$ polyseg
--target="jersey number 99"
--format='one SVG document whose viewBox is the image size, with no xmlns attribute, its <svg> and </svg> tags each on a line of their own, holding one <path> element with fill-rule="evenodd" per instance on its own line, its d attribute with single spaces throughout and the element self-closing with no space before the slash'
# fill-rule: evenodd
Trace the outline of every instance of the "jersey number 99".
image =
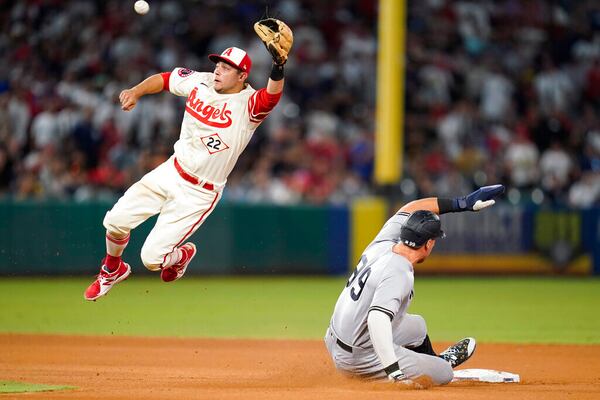
<svg viewBox="0 0 600 400">
<path fill-rule="evenodd" d="M 360 298 L 365 285 L 370 275 L 371 271 L 370 267 L 365 267 L 367 264 L 367 258 L 363 255 L 360 261 L 361 265 L 356 269 L 350 277 L 345 287 L 350 287 L 350 295 L 353 300 L 356 301 Z"/>
</svg>

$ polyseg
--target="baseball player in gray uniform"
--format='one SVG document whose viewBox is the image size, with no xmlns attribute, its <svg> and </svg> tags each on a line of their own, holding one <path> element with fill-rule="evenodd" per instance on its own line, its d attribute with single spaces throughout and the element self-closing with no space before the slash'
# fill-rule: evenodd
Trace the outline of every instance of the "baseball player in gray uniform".
<svg viewBox="0 0 600 400">
<path fill-rule="evenodd" d="M 481 188 L 467 196 L 453 199 L 431 198 L 417 200 L 407 204 L 389 219 L 375 238 L 364 251 L 358 265 L 338 299 L 325 338 L 326 346 L 336 367 L 344 373 L 370 379 L 387 378 L 394 381 L 419 385 L 444 385 L 453 379 L 453 368 L 465 362 L 474 352 L 476 343 L 474 338 L 465 338 L 438 355 L 433 351 L 423 316 L 406 313 L 414 295 L 413 266 L 424 261 L 434 248 L 437 239 L 445 236 L 438 215 L 449 212 L 478 211 L 494 204 L 494 199 L 505 191 L 501 184 Z"/>
</svg>

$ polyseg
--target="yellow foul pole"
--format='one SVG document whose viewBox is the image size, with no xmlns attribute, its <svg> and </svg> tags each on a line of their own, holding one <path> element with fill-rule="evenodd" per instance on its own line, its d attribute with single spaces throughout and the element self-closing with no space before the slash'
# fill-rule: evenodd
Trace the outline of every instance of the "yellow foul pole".
<svg viewBox="0 0 600 400">
<path fill-rule="evenodd" d="M 401 179 L 404 129 L 404 94 L 405 60 L 406 0 L 379 0 L 378 34 L 377 87 L 376 125 L 375 142 L 375 182 L 379 185 L 387 185 L 396 183 Z"/>
</svg>

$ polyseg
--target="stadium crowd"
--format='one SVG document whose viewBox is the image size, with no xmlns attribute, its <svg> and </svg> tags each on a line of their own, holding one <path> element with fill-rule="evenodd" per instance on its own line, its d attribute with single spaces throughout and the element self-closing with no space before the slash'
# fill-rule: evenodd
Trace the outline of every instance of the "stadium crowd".
<svg viewBox="0 0 600 400">
<path fill-rule="evenodd" d="M 600 4 L 594 1 L 492 0 L 426 0 L 408 2 L 404 179 L 391 189 L 405 200 L 432 195 L 444 196 L 465 193 L 480 185 L 502 182 L 509 187 L 508 199 L 514 203 L 559 204 L 580 208 L 600 205 Z M 202 71 L 213 70 L 205 55 L 233 45 L 247 49 L 254 63 L 250 81 L 255 88 L 265 86 L 271 59 L 252 31 L 252 23 L 264 14 L 264 1 L 205 0 L 201 1 L 151 1 L 151 11 L 145 16 L 135 15 L 131 1 L 23 0 L 0 3 L 0 196 L 18 199 L 52 198 L 82 200 L 113 198 L 170 155 L 178 137 L 184 100 L 167 94 L 144 97 L 133 112 L 121 112 L 117 99 L 119 92 L 151 74 L 183 66 Z M 373 165 L 377 35 L 377 2 L 372 0 L 282 0 L 269 12 L 290 23 L 296 41 L 286 68 L 286 93 L 273 115 L 260 127 L 229 179 L 224 198 L 231 201 L 287 203 L 339 203 L 377 191 L 372 178 Z"/>
</svg>

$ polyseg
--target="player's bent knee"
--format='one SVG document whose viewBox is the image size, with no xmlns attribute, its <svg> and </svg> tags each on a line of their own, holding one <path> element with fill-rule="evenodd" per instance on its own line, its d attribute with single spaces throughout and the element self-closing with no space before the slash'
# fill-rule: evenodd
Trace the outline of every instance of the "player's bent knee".
<svg viewBox="0 0 600 400">
<path fill-rule="evenodd" d="M 146 245 L 143 245 L 141 252 L 141 256 L 142 262 L 147 269 L 151 271 L 157 271 L 161 269 L 162 262 L 158 261 L 156 255 L 148 249 Z"/>
<path fill-rule="evenodd" d="M 161 268 L 161 264 L 158 264 L 155 262 L 143 258 L 142 256 L 142 261 L 145 267 L 149 270 L 154 272 L 155 271 L 159 271 Z"/>
<path fill-rule="evenodd" d="M 125 237 L 129 234 L 129 229 L 119 225 L 116 221 L 112 216 L 111 211 L 107 212 L 103 221 L 103 225 L 107 231 L 114 237 L 118 239 L 118 238 Z"/>
<path fill-rule="evenodd" d="M 144 262 L 145 267 L 149 270 L 155 272 L 155 271 L 159 271 L 161 269 L 161 265 L 151 264 L 145 264 Z"/>
<path fill-rule="evenodd" d="M 423 340 L 427 333 L 427 325 L 425 319 L 420 315 L 414 315 L 415 319 L 415 328 L 418 333 L 418 334 L 423 336 Z"/>
<path fill-rule="evenodd" d="M 451 382 L 454 376 L 452 368 L 449 363 L 444 362 L 444 367 L 440 369 L 438 373 L 435 375 L 437 375 L 434 380 L 437 385 L 443 385 L 447 384 Z"/>
<path fill-rule="evenodd" d="M 406 316 L 409 317 L 406 324 L 403 325 L 403 327 L 405 334 L 410 340 L 410 342 L 406 344 L 410 347 L 417 347 L 421 345 L 425 339 L 427 335 L 427 327 L 425 319 L 422 316 L 414 314 L 410 314 Z"/>
<path fill-rule="evenodd" d="M 111 238 L 115 240 L 121 240 L 126 239 L 129 235 L 129 233 L 124 233 L 121 231 L 117 232 L 114 230 L 109 230 L 107 229 L 106 233 L 107 237 Z"/>
</svg>

